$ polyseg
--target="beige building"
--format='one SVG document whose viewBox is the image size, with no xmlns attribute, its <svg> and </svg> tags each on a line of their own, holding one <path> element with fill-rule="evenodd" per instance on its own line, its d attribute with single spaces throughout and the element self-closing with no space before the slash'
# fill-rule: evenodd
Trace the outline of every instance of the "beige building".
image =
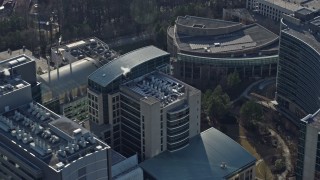
<svg viewBox="0 0 320 180">
<path fill-rule="evenodd" d="M 128 82 L 120 87 L 121 129 L 122 150 L 125 156 L 137 153 L 141 160 L 149 159 L 166 150 L 173 152 L 183 148 L 189 145 L 189 139 L 200 133 L 200 114 L 201 94 L 200 90 L 194 88 L 165 74 L 154 72 Z"/>
<path fill-rule="evenodd" d="M 308 9 L 312 11 L 319 11 L 320 7 L 320 3 L 316 0 L 247 0 L 246 4 L 246 8 L 250 10 L 252 10 L 262 15 L 272 19 L 278 21 L 282 18 L 282 14 L 293 14 L 293 13 L 302 9 Z"/>
</svg>

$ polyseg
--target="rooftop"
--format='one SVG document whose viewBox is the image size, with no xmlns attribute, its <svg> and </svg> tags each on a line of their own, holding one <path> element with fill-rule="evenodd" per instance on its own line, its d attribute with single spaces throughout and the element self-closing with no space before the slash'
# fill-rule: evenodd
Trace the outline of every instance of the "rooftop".
<svg viewBox="0 0 320 180">
<path fill-rule="evenodd" d="M 121 76 L 123 74 L 130 71 L 130 69 L 131 69 L 141 64 L 149 61 L 150 60 L 163 56 L 168 56 L 170 55 L 166 52 L 153 46 L 148 46 L 130 52 L 119 57 L 119 58 L 112 61 L 100 68 L 94 72 L 89 76 L 89 79 L 99 84 L 100 86 L 105 87 L 114 80 Z"/>
<path fill-rule="evenodd" d="M 209 29 L 212 28 L 214 29 L 217 28 L 236 25 L 240 24 L 236 22 L 235 22 L 219 20 L 207 18 L 192 16 L 187 16 L 181 17 L 183 16 L 178 16 L 176 22 L 176 24 L 179 24 L 184 26 Z"/>
<path fill-rule="evenodd" d="M 265 0 L 265 1 L 283 8 L 294 12 L 295 11 L 301 8 L 301 6 L 299 4 L 304 1 L 307 1 L 305 0 Z"/>
<path fill-rule="evenodd" d="M 6 137 L 9 141 L 13 142 L 16 148 L 21 148 L 28 152 L 31 155 L 57 171 L 61 169 L 69 163 L 75 161 L 85 155 L 109 148 L 106 144 L 97 139 L 88 131 L 76 123 L 64 117 L 62 117 L 54 113 L 37 103 L 32 102 L 16 109 L 2 114 L 0 117 L 0 129 L 1 135 Z"/>
<path fill-rule="evenodd" d="M 278 36 L 265 28 L 257 24 L 253 24 L 249 25 L 244 25 L 238 30 L 231 33 L 225 32 L 226 33 L 221 35 L 201 36 L 193 36 L 176 33 L 175 36 L 178 46 L 180 50 L 192 53 L 202 54 L 210 56 L 217 55 L 228 55 L 230 58 L 230 53 L 243 53 L 248 51 L 252 52 L 253 51 L 259 52 L 261 50 L 270 50 L 274 46 L 278 46 Z M 212 20 L 211 22 L 217 21 L 220 22 L 220 20 Z M 215 22 L 211 25 L 214 26 Z"/>
<path fill-rule="evenodd" d="M 32 60 L 32 59 L 26 55 L 22 54 L 22 55 L 11 57 L 7 59 L 4 59 L 0 60 L 0 71 L 4 70 L 5 69 L 10 69 L 12 67 L 18 66 L 27 62 L 33 61 Z"/>
<path fill-rule="evenodd" d="M 55 53 L 63 56 L 60 60 L 60 62 L 56 62 L 60 65 L 60 64 L 65 65 L 69 63 L 69 61 L 73 62 L 87 57 L 94 59 L 102 64 L 105 64 L 114 59 L 117 55 L 113 50 L 109 49 L 109 46 L 105 43 L 99 39 L 95 37 L 91 38 L 90 38 L 74 42 L 69 44 L 61 45 L 58 47 L 58 54 L 57 52 L 57 47 L 53 47 L 51 51 Z M 70 56 L 72 57 L 74 58 L 70 58 Z"/>
<path fill-rule="evenodd" d="M 256 159 L 237 143 L 227 136 L 214 128 L 210 128 L 190 140 L 190 145 L 181 150 L 174 152 L 170 152 L 166 151 L 152 158 L 141 163 L 140 166 L 145 171 L 153 177 L 157 179 L 222 179 L 226 179 L 244 169 L 255 165 Z"/>
<path fill-rule="evenodd" d="M 30 84 L 24 81 L 20 78 L 15 76 L 7 76 L 9 73 L 10 75 L 9 70 L 5 69 L 7 70 L 1 71 L 1 68 L 0 71 L 0 97 L 7 94 L 30 85 Z"/>
<path fill-rule="evenodd" d="M 38 82 L 39 80 L 42 84 L 43 92 L 52 92 L 52 96 L 55 97 L 64 93 L 66 93 L 72 90 L 81 86 L 86 86 L 87 84 L 87 79 L 90 74 L 99 68 L 99 67 L 94 60 L 88 57 L 87 57 L 83 59 L 72 63 L 71 65 L 71 69 L 70 70 L 70 65 L 64 66 L 60 68 L 59 69 L 59 74 L 57 69 L 50 72 L 50 76 L 49 73 L 47 73 L 43 74 L 38 77 Z"/>
<path fill-rule="evenodd" d="M 162 103 L 162 106 L 165 106 L 173 102 L 182 97 L 186 94 L 186 88 L 190 88 L 188 86 L 181 82 L 171 77 L 169 77 L 161 73 L 152 73 L 138 78 L 128 82 L 122 85 L 122 87 L 125 87 L 138 94 L 142 98 L 148 99 L 149 97 L 153 97 Z"/>
<path fill-rule="evenodd" d="M 299 25 L 296 25 L 286 21 L 283 22 L 287 25 L 287 28 L 283 29 L 282 32 L 295 37 L 299 39 L 305 43 L 313 49 L 319 54 L 320 54 L 320 35 L 310 32 L 309 24 L 307 23 Z M 317 17 L 313 20 L 311 20 L 311 23 L 314 23 L 315 25 L 319 23 L 320 26 L 320 22 L 319 17 Z"/>
<path fill-rule="evenodd" d="M 22 55 L 22 56 L 31 57 L 32 59 L 36 59 L 32 56 L 32 52 L 26 49 L 25 48 L 25 52 L 23 49 L 18 49 L 20 50 L 10 51 L 11 52 L 6 51 L 0 52 L 0 64 L 1 62 L 1 61 L 10 59 L 15 58 Z"/>
<path fill-rule="evenodd" d="M 318 111 L 311 115 L 312 114 L 310 114 L 305 117 L 301 119 L 301 121 L 306 122 L 308 124 L 309 124 L 314 127 L 320 130 L 320 108 Z"/>
</svg>

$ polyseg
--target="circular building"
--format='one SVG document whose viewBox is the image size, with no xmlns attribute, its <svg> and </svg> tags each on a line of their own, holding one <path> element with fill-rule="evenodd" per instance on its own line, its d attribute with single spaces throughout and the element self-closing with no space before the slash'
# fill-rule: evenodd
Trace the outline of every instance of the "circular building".
<svg viewBox="0 0 320 180">
<path fill-rule="evenodd" d="M 237 71 L 242 78 L 255 77 L 275 76 L 277 71 L 278 51 L 278 36 L 265 28 L 257 24 L 244 25 L 240 23 L 220 20 L 189 16 L 178 17 L 174 26 L 169 27 L 167 31 L 167 40 L 168 50 L 174 58 L 173 67 L 174 76 L 196 86 L 204 85 L 203 81 L 210 83 L 213 81 L 219 82 L 224 77 L 230 73 Z"/>
</svg>

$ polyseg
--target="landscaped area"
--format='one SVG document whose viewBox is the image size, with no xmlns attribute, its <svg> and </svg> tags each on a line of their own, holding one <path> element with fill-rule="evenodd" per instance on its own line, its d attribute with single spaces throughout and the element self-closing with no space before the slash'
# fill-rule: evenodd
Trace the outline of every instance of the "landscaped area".
<svg viewBox="0 0 320 180">
<path fill-rule="evenodd" d="M 203 96 L 204 100 L 203 104 L 204 110 L 202 115 L 201 128 L 203 130 L 213 126 L 229 136 L 240 144 L 257 159 L 256 168 L 256 173 L 257 179 L 274 179 L 278 177 L 283 178 L 291 176 L 294 171 L 293 167 L 295 163 L 296 155 L 289 152 L 295 152 L 297 141 L 290 137 L 295 137 L 296 129 L 290 125 L 291 123 L 287 120 L 279 115 L 273 108 L 262 106 L 260 102 L 253 99 L 249 100 L 241 98 L 231 104 L 228 97 L 219 86 L 213 91 L 206 91 Z M 270 80 L 261 82 L 264 87 L 260 88 L 258 83 L 251 89 L 257 89 L 260 91 L 252 91 L 272 99 L 271 94 L 274 94 L 274 87 Z M 219 109 L 216 105 L 222 105 Z"/>
</svg>

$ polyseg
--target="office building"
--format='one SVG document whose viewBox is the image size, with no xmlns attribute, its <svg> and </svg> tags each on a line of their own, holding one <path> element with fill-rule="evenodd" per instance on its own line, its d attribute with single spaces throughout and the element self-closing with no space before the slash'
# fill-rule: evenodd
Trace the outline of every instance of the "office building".
<svg viewBox="0 0 320 180">
<path fill-rule="evenodd" d="M 120 85 L 127 81 L 131 80 L 156 70 L 167 71 L 170 60 L 170 55 L 166 52 L 159 49 L 153 46 L 149 46 L 132 51 L 123 55 L 100 68 L 90 75 L 88 79 L 88 92 L 89 114 L 89 122 L 85 125 L 94 132 L 98 132 L 97 136 L 104 140 L 114 148 L 115 150 L 120 151 L 120 123 L 121 119 L 120 114 L 120 94 L 119 89 Z"/>
<path fill-rule="evenodd" d="M 188 85 L 165 74 L 169 70 L 168 66 L 170 58 L 169 54 L 153 46 L 149 46 L 131 52 L 122 56 L 99 69 L 89 76 L 88 88 L 89 110 L 90 121 L 84 126 L 90 129 L 107 142 L 116 150 L 127 156 L 137 154 L 140 161 L 150 158 L 165 150 L 174 151 L 183 148 L 189 144 L 189 139 L 200 132 L 200 115 L 201 93 L 200 91 Z"/>
<path fill-rule="evenodd" d="M 32 101 L 31 89 L 31 85 L 27 82 L 21 79 L 21 76 L 16 76 L 18 75 L 11 74 L 9 69 L 3 68 L 0 65 L 0 113 L 2 113 L 18 107 L 23 103 L 27 103 L 31 101 Z"/>
<path fill-rule="evenodd" d="M 21 50 L 21 54 L 16 54 L 12 57 L 9 52 L 4 52 L 0 53 L 0 71 L 4 70 L 8 73 L 5 73 L 19 78 L 25 81 L 29 84 L 30 84 L 32 93 L 32 97 L 35 101 L 40 102 L 41 100 L 41 93 L 40 84 L 37 80 L 36 73 L 36 64 L 34 59 L 29 56 L 25 54 L 22 54 L 26 51 L 25 50 Z"/>
<path fill-rule="evenodd" d="M 300 121 L 300 134 L 298 147 L 298 151 L 297 166 L 296 170 L 297 180 L 314 179 L 320 179 L 320 148 L 319 144 L 320 140 L 320 110 L 319 110 L 313 114 L 309 114 Z"/>
<path fill-rule="evenodd" d="M 298 19 L 296 15 L 291 16 L 284 16 L 284 18 L 281 22 L 281 27 L 279 60 L 277 80 L 277 88 L 276 97 L 279 109 L 282 113 L 286 115 L 297 124 L 301 118 L 307 116 L 305 115 L 315 113 L 320 107 L 320 62 L 319 63 L 320 55 L 320 42 L 319 38 L 320 26 L 320 17 L 308 19 L 308 15 Z"/>
<path fill-rule="evenodd" d="M 150 158 L 166 150 L 173 152 L 184 148 L 189 145 L 190 138 L 200 133 L 200 117 L 201 95 L 200 90 L 194 88 L 165 74 L 156 72 L 139 77 L 120 86 L 120 96 L 121 136 L 121 152 L 125 155 L 132 155 L 137 153 L 142 161 Z"/>
<path fill-rule="evenodd" d="M 245 25 L 241 23 L 190 16 L 186 16 L 177 18 L 175 25 L 168 28 L 167 39 L 168 50 L 175 59 L 173 63 L 173 73 L 175 77 L 197 87 L 202 87 L 205 85 L 204 81 L 211 84 L 219 81 L 230 73 L 237 71 L 242 78 L 255 77 L 275 76 L 277 67 L 278 55 L 278 36 L 258 24 Z"/>
<path fill-rule="evenodd" d="M 109 49 L 109 46 L 97 38 L 90 38 L 67 44 L 54 47 L 51 50 L 50 66 L 49 64 L 47 73 L 40 75 L 38 79 L 43 84 L 41 85 L 42 91 L 42 103 L 47 107 L 57 113 L 60 113 L 69 118 L 80 120 L 84 120 L 88 119 L 87 88 L 87 80 L 88 76 L 103 65 L 114 59 L 117 55 L 113 50 Z"/>
<path fill-rule="evenodd" d="M 29 180 L 40 179 L 52 179 L 56 180 L 63 179 L 93 179 L 143 179 L 143 175 L 142 171 L 138 166 L 138 159 L 136 155 L 126 158 L 113 150 L 106 144 L 98 139 L 90 132 L 75 122 L 63 116 L 60 116 L 49 110 L 40 104 L 32 101 L 31 90 L 31 85 L 18 77 L 10 75 L 8 76 L 7 71 L 0 71 L 0 179 L 25 179 Z"/>
<path fill-rule="evenodd" d="M 316 0 L 298 0 L 300 1 L 292 0 L 247 0 L 246 4 L 246 8 L 251 10 L 276 21 L 280 21 L 284 14 L 288 15 L 293 14 L 298 11 L 306 11 L 303 9 L 307 9 L 309 11 L 315 12 L 319 12 L 320 7 L 320 3 Z"/>
<path fill-rule="evenodd" d="M 143 170 L 147 179 L 217 179 L 236 180 L 255 180 L 255 164 L 256 160 L 253 156 L 237 143 L 227 136 L 214 128 L 211 128 L 190 139 L 190 145 L 183 149 L 175 152 L 166 151 L 154 157 L 139 164 Z"/>
</svg>

